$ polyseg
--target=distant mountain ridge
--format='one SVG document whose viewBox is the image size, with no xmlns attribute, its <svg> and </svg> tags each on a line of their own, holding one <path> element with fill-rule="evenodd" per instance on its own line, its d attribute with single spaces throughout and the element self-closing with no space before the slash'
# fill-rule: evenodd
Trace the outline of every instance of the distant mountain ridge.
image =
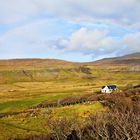
<svg viewBox="0 0 140 140">
<path fill-rule="evenodd" d="M 140 65 L 140 52 L 136 53 L 135 53 L 122 56 L 118 57 L 108 58 L 106 58 L 92 62 L 86 63 L 88 64 L 90 64 L 95 65 L 93 64 L 98 65 L 104 64 L 113 65 L 121 65 L 119 64 L 126 65 Z"/>
<path fill-rule="evenodd" d="M 32 66 L 30 67 L 35 66 L 43 67 L 46 66 L 62 66 L 69 65 L 73 65 L 77 64 L 69 61 L 68 61 L 56 59 L 46 59 L 34 58 L 31 58 L 27 59 L 14 59 L 0 60 L 0 65 L 3 66 L 1 65 L 6 66 L 6 65 L 9 66 L 20 66 L 18 67 L 23 66 Z"/>
<path fill-rule="evenodd" d="M 59 66 L 68 66 L 85 65 L 115 65 L 140 65 L 140 52 L 136 53 L 135 53 L 122 56 L 118 57 L 110 58 L 106 58 L 99 60 L 91 62 L 82 62 L 84 63 L 73 62 L 57 59 L 43 59 L 37 58 L 21 59 L 14 59 L 0 60 L 0 64 L 1 68 L 3 66 L 12 66 L 17 67 L 15 66 L 19 67 L 30 66 L 28 67 L 36 66 L 40 67 Z"/>
</svg>

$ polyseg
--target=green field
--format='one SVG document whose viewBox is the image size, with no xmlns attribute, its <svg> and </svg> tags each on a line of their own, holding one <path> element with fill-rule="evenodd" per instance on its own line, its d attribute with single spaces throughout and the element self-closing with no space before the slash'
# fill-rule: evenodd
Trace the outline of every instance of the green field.
<svg viewBox="0 0 140 140">
<path fill-rule="evenodd" d="M 116 84 L 119 88 L 119 90 L 123 90 L 128 88 L 131 86 L 140 85 L 140 73 L 136 71 L 132 71 L 130 66 L 108 66 L 104 67 L 96 66 L 69 66 L 61 67 L 43 68 L 29 68 L 31 67 L 18 68 L 16 69 L 12 67 L 3 67 L 0 71 L 0 113 L 8 113 L 23 112 L 17 115 L 6 117 L 0 118 L 0 139 L 2 140 L 18 138 L 25 138 L 31 135 L 47 133 L 51 132 L 47 125 L 47 121 L 50 116 L 46 115 L 51 111 L 51 119 L 55 119 L 61 117 L 74 117 L 78 116 L 80 121 L 84 121 L 90 113 L 95 113 L 101 110 L 107 110 L 99 102 L 82 104 L 67 106 L 63 107 L 45 108 L 34 108 L 39 104 L 45 101 L 52 102 L 58 102 L 65 98 L 72 97 L 76 97 L 81 95 L 96 94 L 98 93 L 103 85 Z"/>
</svg>

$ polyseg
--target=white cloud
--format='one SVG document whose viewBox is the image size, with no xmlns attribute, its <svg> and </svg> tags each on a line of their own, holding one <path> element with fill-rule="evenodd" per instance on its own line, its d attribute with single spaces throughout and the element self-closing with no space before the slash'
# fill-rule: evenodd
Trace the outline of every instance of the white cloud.
<svg viewBox="0 0 140 140">
<path fill-rule="evenodd" d="M 17 0 L 0 0 L 0 24 L 3 23 L 7 26 L 14 24 L 14 28 L 5 31 L 5 33 L 0 34 L 0 57 L 2 58 L 22 56 L 29 56 L 38 57 L 38 53 L 42 54 L 44 53 L 53 55 L 52 58 L 57 54 L 65 55 L 65 57 L 68 53 L 72 54 L 76 54 L 80 53 L 79 56 L 93 56 L 97 57 L 100 55 L 119 55 L 134 52 L 140 51 L 140 33 L 138 29 L 140 29 L 140 1 L 138 0 L 72 0 Z M 125 25 L 125 29 L 121 26 L 118 25 Z M 53 18 L 49 18 L 49 16 L 53 16 Z M 117 37 L 120 39 L 115 39 Z"/>
<path fill-rule="evenodd" d="M 65 46 L 64 49 L 65 47 L 64 51 L 79 51 L 86 54 L 93 54 L 95 52 L 102 53 L 107 51 L 108 53 L 113 48 L 115 48 L 116 42 L 116 41 L 112 39 L 112 37 L 108 35 L 108 31 L 104 30 L 89 29 L 85 28 L 81 28 L 81 29 L 73 33 L 68 39 L 64 39 L 60 41 L 60 45 Z M 116 49 L 118 49 L 117 47 Z"/>
<path fill-rule="evenodd" d="M 125 36 L 124 37 L 122 40 L 122 44 L 128 46 L 128 51 L 131 52 L 131 51 L 134 52 L 140 52 L 140 32 L 136 32 L 138 33 L 133 33 L 132 35 L 132 33 Z"/>
<path fill-rule="evenodd" d="M 33 16 L 37 16 L 52 15 L 56 17 L 72 20 L 83 20 L 81 19 L 91 20 L 95 19 L 96 20 L 106 20 L 110 22 L 114 22 L 116 23 L 128 25 L 139 24 L 140 22 L 140 15 L 139 17 L 140 9 L 140 1 L 138 0 L 86 0 L 50 0 L 52 1 L 46 0 L 39 0 L 41 1 L 35 0 L 0 0 L 0 23 L 4 23 L 20 21 L 27 19 L 28 19 Z"/>
<path fill-rule="evenodd" d="M 95 58 L 102 55 L 109 55 L 107 56 L 114 55 L 121 55 L 129 53 L 138 52 L 140 52 L 140 32 L 133 33 L 124 35 L 121 39 L 115 39 L 107 33 L 109 32 L 105 30 L 88 29 L 86 28 L 81 28 L 81 29 L 73 33 L 69 38 L 60 40 L 59 45 L 62 46 L 64 52 L 81 52 L 81 53 L 95 56 Z"/>
<path fill-rule="evenodd" d="M 0 36 L 0 58 L 25 57 L 48 57 L 48 53 L 50 56 L 52 53 L 52 57 L 55 57 L 56 54 L 60 53 L 61 49 L 56 46 L 58 41 L 57 40 L 63 36 L 68 36 L 65 34 L 69 34 L 70 31 L 71 33 L 73 29 L 67 30 L 66 32 L 66 30 L 71 24 L 70 25 L 67 23 L 66 22 L 65 27 L 63 23 L 59 24 L 59 21 L 55 19 L 45 19 L 43 20 L 35 20 L 31 22 L 24 25 L 13 28 Z"/>
</svg>

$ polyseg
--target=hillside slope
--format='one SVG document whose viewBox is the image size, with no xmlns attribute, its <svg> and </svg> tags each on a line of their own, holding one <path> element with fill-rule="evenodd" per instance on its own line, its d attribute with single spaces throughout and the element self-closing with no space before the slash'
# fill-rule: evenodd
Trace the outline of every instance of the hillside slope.
<svg viewBox="0 0 140 140">
<path fill-rule="evenodd" d="M 134 54 L 129 54 L 124 56 L 111 58 L 105 58 L 94 62 L 90 62 L 86 64 L 93 65 L 95 65 L 93 64 L 98 65 L 103 65 L 101 64 L 107 65 L 105 64 L 110 65 L 140 65 L 140 53 L 132 53 Z"/>
<path fill-rule="evenodd" d="M 67 61 L 63 60 L 55 59 L 14 59 L 4 60 L 0 60 L 0 68 L 29 68 L 35 68 L 58 67 L 72 66 L 89 65 L 103 65 L 101 64 L 107 65 L 105 64 L 110 65 L 140 65 L 140 53 L 132 53 L 134 54 L 129 54 L 124 56 L 111 58 L 106 58 L 99 60 L 91 62 L 80 63 Z"/>
<path fill-rule="evenodd" d="M 40 58 L 36 59 L 36 58 L 34 59 L 14 59 L 4 60 L 0 60 L 0 67 L 4 68 L 5 67 L 12 67 L 19 68 L 23 67 L 21 68 L 26 67 L 24 68 L 28 67 L 27 68 L 29 67 L 32 68 L 30 67 L 34 68 L 35 66 L 35 68 L 50 67 L 65 66 L 71 66 L 76 65 L 75 63 L 63 60 L 55 59 L 38 59 Z"/>
</svg>

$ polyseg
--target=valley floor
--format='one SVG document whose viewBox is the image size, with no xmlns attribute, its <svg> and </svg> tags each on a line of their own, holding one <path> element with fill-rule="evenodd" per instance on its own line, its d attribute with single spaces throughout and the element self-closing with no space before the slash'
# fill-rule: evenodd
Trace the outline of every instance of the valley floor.
<svg viewBox="0 0 140 140">
<path fill-rule="evenodd" d="M 47 122 L 51 120 L 53 121 L 64 117 L 68 119 L 74 119 L 76 118 L 84 124 L 86 120 L 90 115 L 100 111 L 105 111 L 109 109 L 103 106 L 99 101 L 90 102 L 84 103 L 83 99 L 81 104 L 75 104 L 67 106 L 61 106 L 60 102 L 65 101 L 69 101 L 71 102 L 79 97 L 85 97 L 99 94 L 100 90 L 103 85 L 116 84 L 119 88 L 120 92 L 124 90 L 140 84 L 140 71 L 131 71 L 130 67 L 118 66 L 114 67 L 85 66 L 89 70 L 85 69 L 82 71 L 76 68 L 57 68 L 58 71 L 52 72 L 46 73 L 46 69 L 42 70 L 37 70 L 33 76 L 29 78 L 29 76 L 19 72 L 15 74 L 15 71 L 8 69 L 2 70 L 3 76 L 4 79 L 0 78 L 0 115 L 10 113 L 17 113 L 16 115 L 13 115 L 0 118 L 0 139 L 5 140 L 19 138 L 25 138 L 31 135 L 49 134 L 51 131 L 49 127 Z M 52 108 L 46 107 L 38 108 L 39 104 L 47 104 L 51 105 L 55 104 L 59 105 Z M 28 73 L 32 74 L 34 70 L 28 69 Z M 48 75 L 43 79 L 41 78 L 45 75 Z M 19 114 L 18 112 L 23 112 Z"/>
</svg>

